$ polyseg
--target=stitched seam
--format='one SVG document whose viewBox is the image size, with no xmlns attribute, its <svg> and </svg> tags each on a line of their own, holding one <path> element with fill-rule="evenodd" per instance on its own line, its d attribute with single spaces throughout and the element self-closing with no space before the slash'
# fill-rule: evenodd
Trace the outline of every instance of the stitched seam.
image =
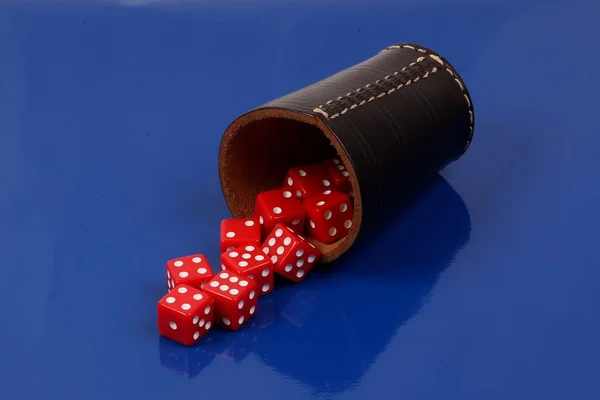
<svg viewBox="0 0 600 400">
<path fill-rule="evenodd" d="M 433 63 L 425 57 L 419 57 L 408 65 L 399 70 L 387 75 L 383 78 L 375 81 L 346 94 L 335 99 L 327 102 L 316 109 L 319 113 L 324 112 L 328 114 L 327 118 L 331 120 L 343 115 L 352 110 L 375 100 L 391 94 L 405 86 L 415 83 L 422 79 L 425 79 L 438 70 L 437 65 L 422 73 L 416 76 L 420 64 Z"/>
<path fill-rule="evenodd" d="M 354 103 L 347 107 L 343 110 L 335 113 L 330 116 L 328 110 L 324 108 L 334 102 L 342 100 L 358 93 L 362 90 L 368 89 L 381 83 L 385 83 L 389 78 L 395 76 L 429 57 L 438 63 L 446 72 L 450 74 L 459 87 L 464 97 L 467 104 L 469 116 L 469 136 L 464 150 L 466 150 L 470 144 L 473 135 L 474 125 L 474 117 L 472 104 L 468 95 L 464 84 L 452 70 L 448 68 L 442 59 L 438 56 L 427 52 L 427 50 L 406 44 L 404 45 L 392 45 L 384 50 L 395 49 L 411 49 L 416 51 L 425 55 L 420 57 L 414 62 L 403 68 L 375 82 L 366 85 L 335 99 L 330 100 L 323 104 L 313 109 L 313 112 L 320 114 L 329 120 L 335 119 L 344 114 L 367 103 L 390 94 L 404 86 L 411 83 L 410 79 L 407 83 L 399 85 L 396 89 L 382 92 L 358 103 Z M 423 75 L 411 81 L 415 82 L 420 79 L 425 79 L 433 73 L 437 72 L 438 68 L 434 67 Z"/>
<path fill-rule="evenodd" d="M 377 98 L 381 98 L 398 90 L 405 86 L 409 85 L 414 81 L 421 79 L 425 79 L 431 73 L 436 71 L 436 68 L 427 72 L 422 76 L 418 77 L 396 85 L 390 89 L 372 93 L 371 95 L 365 99 L 353 103 L 339 112 L 329 115 L 330 110 L 335 107 L 335 103 L 345 99 L 365 93 L 365 91 L 373 91 L 373 89 L 382 89 L 382 85 L 392 83 L 391 79 L 395 78 L 404 73 L 409 69 L 426 60 L 426 57 L 419 57 L 408 65 L 372 83 L 370 83 L 358 88 L 352 92 L 348 92 L 347 94 L 328 101 L 314 109 L 313 111 L 321 114 L 330 120 L 337 118 L 351 110 L 373 101 Z"/>
</svg>

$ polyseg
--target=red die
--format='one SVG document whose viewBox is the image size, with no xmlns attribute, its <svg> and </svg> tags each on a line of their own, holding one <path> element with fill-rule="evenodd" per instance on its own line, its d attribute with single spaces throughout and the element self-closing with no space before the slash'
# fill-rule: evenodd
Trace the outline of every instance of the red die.
<svg viewBox="0 0 600 400">
<path fill-rule="evenodd" d="M 160 334 L 183 345 L 190 346 L 198 342 L 202 336 L 212 329 L 214 319 L 213 300 L 208 294 L 204 293 L 197 289 L 187 285 L 178 285 L 158 302 L 157 308 L 158 316 L 158 326 Z"/>
<path fill-rule="evenodd" d="M 226 219 L 222 221 L 220 226 L 221 234 L 220 240 L 221 246 L 221 253 L 228 251 L 236 247 L 247 244 L 251 245 L 260 246 L 261 240 L 261 229 L 257 219 L 246 218 L 242 219 Z"/>
<path fill-rule="evenodd" d="M 284 186 L 293 192 L 297 198 L 303 199 L 328 189 L 331 185 L 326 167 L 320 163 L 311 165 L 296 167 L 289 170 L 286 177 Z"/>
<path fill-rule="evenodd" d="M 333 159 L 331 160 L 327 160 L 323 163 L 326 169 L 329 178 L 328 178 L 331 182 L 334 189 L 347 193 L 351 191 L 351 183 L 349 177 L 349 173 L 345 167 L 339 159 Z"/>
<path fill-rule="evenodd" d="M 278 223 L 275 228 L 267 238 L 263 244 L 263 252 L 269 256 L 274 265 L 274 269 L 276 273 L 294 282 L 299 282 L 303 280 L 306 275 L 318 260 L 320 256 L 320 252 L 305 238 L 290 228 Z"/>
<path fill-rule="evenodd" d="M 342 238 L 347 235 L 352 224 L 353 214 L 353 209 L 350 198 L 346 193 L 328 190 L 322 193 L 305 200 L 303 204 L 307 213 L 307 222 L 306 231 L 308 235 L 326 244 L 330 244 Z"/>
<path fill-rule="evenodd" d="M 166 272 L 167 278 L 167 287 L 170 290 L 181 284 L 185 284 L 194 287 L 198 289 L 202 289 L 206 283 L 212 279 L 213 275 L 212 269 L 208 261 L 203 254 L 196 254 L 171 260 L 167 262 Z"/>
<path fill-rule="evenodd" d="M 213 278 L 205 288 L 204 291 L 210 294 L 215 302 L 215 322 L 224 327 L 233 331 L 237 330 L 255 314 L 257 305 L 256 283 L 252 280 L 231 270 L 221 272 Z"/>
<path fill-rule="evenodd" d="M 277 223 L 282 223 L 288 226 L 298 229 L 302 229 L 305 219 L 305 211 L 300 200 L 295 197 L 289 189 L 276 189 L 260 193 L 256 198 L 255 215 L 262 227 L 262 232 L 265 237 L 269 233 Z"/>
<path fill-rule="evenodd" d="M 232 270 L 239 274 L 247 277 L 255 281 L 257 285 L 258 297 L 271 293 L 274 287 L 274 281 L 273 264 L 269 258 L 265 256 L 260 247 L 249 245 L 238 247 L 229 252 L 226 252 L 221 255 L 221 266 L 228 270 Z"/>
</svg>

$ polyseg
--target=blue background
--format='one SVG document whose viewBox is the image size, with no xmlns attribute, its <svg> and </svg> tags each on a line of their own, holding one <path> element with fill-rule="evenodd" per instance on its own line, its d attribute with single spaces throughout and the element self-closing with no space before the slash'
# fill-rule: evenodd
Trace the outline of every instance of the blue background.
<svg viewBox="0 0 600 400">
<path fill-rule="evenodd" d="M 171 1 L 139 2 L 2 2 L 0 9 L 0 399 L 58 399 L 62 400 L 200 398 L 329 399 L 599 399 L 600 265 L 597 248 L 600 231 L 600 135 L 598 121 L 600 3 L 591 1 L 409 0 L 369 1 Z M 432 187 L 404 205 L 404 211 L 372 241 L 362 241 L 340 262 L 313 273 L 303 284 L 283 286 L 262 302 L 255 322 L 236 334 L 214 331 L 201 345 L 187 349 L 158 337 L 154 305 L 165 292 L 164 263 L 170 258 L 201 251 L 217 264 L 219 220 L 228 215 L 220 190 L 216 167 L 219 140 L 226 127 L 238 114 L 372 56 L 387 45 L 408 40 L 435 49 L 451 61 L 468 84 L 476 109 L 475 141 L 464 158 L 447 168 Z"/>
</svg>

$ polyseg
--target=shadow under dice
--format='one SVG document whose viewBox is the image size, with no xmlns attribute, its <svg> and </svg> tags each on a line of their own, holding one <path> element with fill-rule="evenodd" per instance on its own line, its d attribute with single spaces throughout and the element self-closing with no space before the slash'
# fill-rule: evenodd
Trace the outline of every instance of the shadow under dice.
<svg viewBox="0 0 600 400">
<path fill-rule="evenodd" d="M 267 238 L 263 244 L 263 251 L 271 260 L 274 265 L 275 272 L 285 278 L 294 282 L 299 282 L 303 280 L 307 274 L 318 261 L 320 257 L 320 253 L 312 243 L 292 229 L 282 224 L 278 224 Z"/>
<path fill-rule="evenodd" d="M 225 270 L 232 270 L 236 273 L 242 275 L 255 281 L 257 286 L 258 297 L 263 296 L 272 292 L 274 288 L 274 279 L 273 264 L 269 257 L 265 256 L 260 247 L 251 245 L 237 247 L 221 255 L 221 263 Z"/>
<path fill-rule="evenodd" d="M 258 297 L 256 292 L 257 286 L 253 280 L 246 277 L 231 270 L 226 269 L 215 276 L 205 287 L 204 291 L 213 298 L 215 306 L 215 323 L 227 329 L 235 331 L 242 327 L 245 323 L 253 317 L 256 311 Z"/>
<path fill-rule="evenodd" d="M 298 327 L 302 327 L 306 321 L 317 307 L 317 302 L 315 296 L 309 292 L 301 290 L 293 294 L 287 303 L 286 303 L 281 312 L 281 316 L 291 323 Z"/>
<path fill-rule="evenodd" d="M 206 333 L 212 329 L 214 317 L 213 300 L 210 295 L 203 293 L 199 290 L 187 285 L 178 285 L 158 302 L 157 308 L 158 316 L 158 326 L 160 334 L 183 345 L 190 346 L 198 342 Z"/>
<path fill-rule="evenodd" d="M 202 289 L 206 283 L 212 279 L 213 275 L 213 271 L 206 257 L 202 254 L 197 254 L 169 260 L 166 267 L 167 286 L 168 290 L 171 290 L 177 286 L 183 284 L 199 289 Z"/>
</svg>

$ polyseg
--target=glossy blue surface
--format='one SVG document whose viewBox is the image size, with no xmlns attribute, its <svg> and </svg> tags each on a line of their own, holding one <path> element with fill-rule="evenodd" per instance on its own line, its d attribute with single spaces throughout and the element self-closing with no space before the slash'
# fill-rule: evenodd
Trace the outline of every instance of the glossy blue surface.
<svg viewBox="0 0 600 400">
<path fill-rule="evenodd" d="M 600 135 L 598 125 L 599 2 L 585 1 L 435 1 L 173 2 L 164 0 L 133 6 L 120 2 L 77 3 L 2 2 L 0 14 L 0 399 L 115 399 L 379 399 L 599 399 L 600 265 L 597 247 L 600 234 Z M 474 143 L 463 159 L 447 168 L 433 187 L 411 202 L 375 242 L 363 241 L 333 267 L 312 274 L 303 284 L 283 286 L 263 301 L 253 325 L 235 334 L 215 330 L 203 344 L 187 349 L 158 337 L 154 305 L 164 292 L 164 260 L 185 254 L 203 251 L 216 264 L 219 220 L 228 214 L 221 195 L 216 168 L 218 143 L 225 128 L 240 113 L 365 59 L 391 43 L 409 40 L 433 48 L 448 58 L 467 82 L 475 103 L 477 123 Z"/>
</svg>

